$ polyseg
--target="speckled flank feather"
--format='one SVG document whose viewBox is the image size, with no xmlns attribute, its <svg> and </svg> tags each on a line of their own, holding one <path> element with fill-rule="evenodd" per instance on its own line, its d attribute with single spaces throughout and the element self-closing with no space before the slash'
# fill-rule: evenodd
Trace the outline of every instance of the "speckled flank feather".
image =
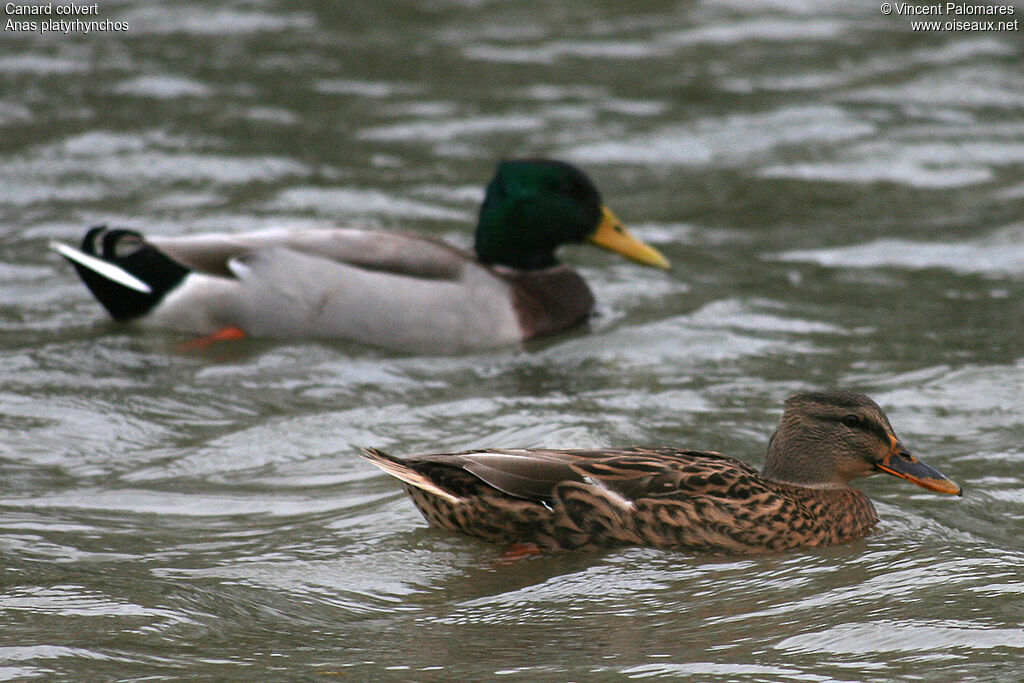
<svg viewBox="0 0 1024 683">
<path fill-rule="evenodd" d="M 867 533 L 878 520 L 873 504 L 862 492 L 843 483 L 797 484 L 781 480 L 789 476 L 800 479 L 804 471 L 817 472 L 821 459 L 851 477 L 880 472 L 875 463 L 887 465 L 897 452 L 910 456 L 894 436 L 880 409 L 867 398 L 854 408 L 825 399 L 789 402 L 780 430 L 822 430 L 830 436 L 814 442 L 829 450 L 784 454 L 770 448 L 769 457 L 780 476 L 771 479 L 742 462 L 714 452 L 639 447 L 595 450 L 494 450 L 412 456 L 400 459 L 371 449 L 365 455 L 383 470 L 401 479 L 409 496 L 431 524 L 495 542 L 532 542 L 546 549 L 568 550 L 630 545 L 735 553 L 757 553 L 846 542 Z M 867 417 L 860 427 L 849 427 L 852 409 Z M 947 485 L 949 494 L 960 489 L 930 468 L 926 469 Z M 832 420 L 829 409 L 839 406 L 841 419 Z"/>
</svg>

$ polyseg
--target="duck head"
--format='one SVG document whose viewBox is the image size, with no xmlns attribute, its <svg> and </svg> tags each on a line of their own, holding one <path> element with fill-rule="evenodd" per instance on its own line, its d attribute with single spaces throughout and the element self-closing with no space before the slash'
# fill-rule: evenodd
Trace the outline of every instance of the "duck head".
<svg viewBox="0 0 1024 683">
<path fill-rule="evenodd" d="M 765 476 L 778 481 L 812 487 L 846 486 L 853 479 L 882 472 L 904 479 L 934 492 L 961 496 L 962 490 L 958 485 L 913 455 L 896 436 L 883 410 L 867 396 L 851 392 L 797 394 L 787 399 L 779 427 L 770 440 L 764 471 Z"/>
<path fill-rule="evenodd" d="M 481 262 L 526 270 L 546 268 L 558 264 L 554 253 L 561 244 L 587 241 L 625 256 L 641 264 L 668 270 L 670 264 L 658 251 L 629 234 L 612 212 L 602 204 L 600 194 L 591 180 L 581 171 L 568 163 L 543 159 L 502 161 L 487 187 L 476 230 L 475 251 Z"/>
</svg>

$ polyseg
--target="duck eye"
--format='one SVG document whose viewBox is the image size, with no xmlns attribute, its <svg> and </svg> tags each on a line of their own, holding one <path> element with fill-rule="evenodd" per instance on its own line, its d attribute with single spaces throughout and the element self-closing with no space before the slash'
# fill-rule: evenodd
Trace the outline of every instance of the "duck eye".
<svg viewBox="0 0 1024 683">
<path fill-rule="evenodd" d="M 842 424 L 849 428 L 858 428 L 861 424 L 861 419 L 856 415 L 851 414 L 844 416 L 841 420 Z"/>
</svg>

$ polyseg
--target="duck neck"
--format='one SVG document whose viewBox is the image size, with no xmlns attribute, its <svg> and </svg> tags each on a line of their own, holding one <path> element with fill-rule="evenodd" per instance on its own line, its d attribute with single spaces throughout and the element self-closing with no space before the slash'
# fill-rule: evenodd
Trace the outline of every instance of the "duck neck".
<svg viewBox="0 0 1024 683">
<path fill-rule="evenodd" d="M 790 429 L 786 432 L 797 436 L 785 436 L 782 430 L 776 431 L 770 439 L 762 474 L 767 478 L 777 482 L 818 489 L 831 488 L 851 488 L 842 480 L 828 457 L 799 457 L 805 454 L 827 451 L 813 437 L 809 440 L 803 436 L 807 432 Z"/>
<path fill-rule="evenodd" d="M 474 250 L 480 262 L 489 265 L 499 265 L 522 271 L 531 271 L 549 268 L 558 264 L 555 254 L 557 244 L 539 239 L 529 240 L 509 229 L 506 225 L 515 218 L 504 212 L 485 212 L 481 214 L 475 236 Z M 520 232 L 526 232 L 521 226 Z"/>
<path fill-rule="evenodd" d="M 828 457 L 799 457 L 800 454 L 828 452 L 813 436 L 810 440 L 800 437 L 801 432 L 790 429 L 786 433 L 798 435 L 787 437 L 776 431 L 770 441 L 762 475 L 776 483 L 789 499 L 797 503 L 806 516 L 808 540 L 815 545 L 843 542 L 860 536 L 867 532 L 878 520 L 873 504 L 863 492 L 851 486 L 837 475 L 834 465 Z"/>
</svg>

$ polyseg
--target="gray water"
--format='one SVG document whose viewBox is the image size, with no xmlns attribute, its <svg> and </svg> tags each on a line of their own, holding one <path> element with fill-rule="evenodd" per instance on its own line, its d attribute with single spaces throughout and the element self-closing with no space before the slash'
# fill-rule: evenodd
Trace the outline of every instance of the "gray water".
<svg viewBox="0 0 1024 683">
<path fill-rule="evenodd" d="M 87 34 L 0 32 L 0 680 L 601 680 L 681 678 L 703 681 L 1018 680 L 1024 673 L 1024 486 L 1021 405 L 1024 388 L 1024 32 L 913 31 L 908 16 L 882 15 L 878 3 L 837 0 L 725 0 L 693 2 L 434 0 L 320 3 L 286 1 L 135 3 L 107 0 L 93 19 L 127 22 L 129 30 Z M 602 305 L 590 328 L 524 348 L 455 357 L 410 357 L 339 343 L 243 341 L 183 352 L 185 337 L 112 325 L 48 242 L 77 240 L 85 226 L 102 221 L 159 234 L 335 225 L 412 230 L 467 246 L 482 189 L 499 157 L 526 155 L 562 157 L 588 170 L 619 217 L 674 261 L 672 273 L 643 269 L 589 248 L 566 248 L 562 256 L 586 275 Z M 636 549 L 499 562 L 502 549 L 429 528 L 393 482 L 355 455 L 364 444 L 404 453 L 493 446 L 594 447 L 637 443 L 720 450 L 759 465 L 785 396 L 795 391 L 837 386 L 863 390 L 881 403 L 907 446 L 965 487 L 963 499 L 938 496 L 887 476 L 862 482 L 884 518 L 875 534 L 844 546 L 750 559 Z"/>
</svg>

